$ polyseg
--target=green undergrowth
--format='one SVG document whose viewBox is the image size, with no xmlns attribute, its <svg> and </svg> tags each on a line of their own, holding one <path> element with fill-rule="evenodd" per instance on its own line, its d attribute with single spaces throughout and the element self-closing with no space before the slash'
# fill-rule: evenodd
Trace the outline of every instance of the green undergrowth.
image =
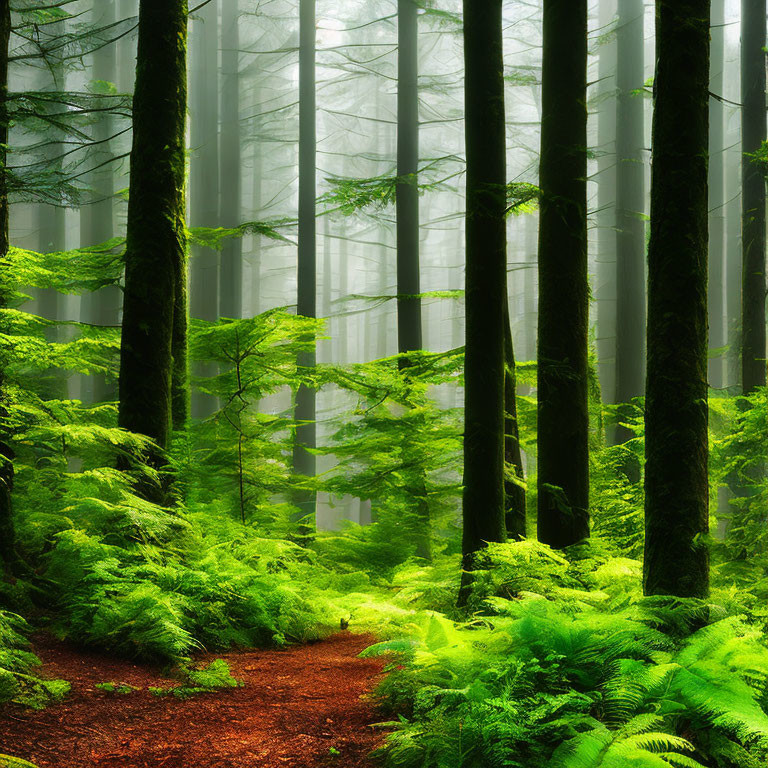
<svg viewBox="0 0 768 768">
<path fill-rule="evenodd" d="M 389 674 L 378 691 L 382 708 L 396 717 L 385 724 L 394 730 L 379 753 L 386 766 L 422 768 L 665 768 L 750 768 L 764 765 L 768 754 L 768 717 L 765 713 L 768 672 L 768 650 L 763 629 L 750 621 L 730 590 L 715 590 L 710 603 L 643 598 L 639 591 L 641 563 L 610 554 L 601 542 L 565 557 L 531 541 L 491 546 L 474 586 L 472 614 L 456 622 L 444 613 L 422 610 L 402 630 L 362 654 L 389 657 Z"/>
</svg>

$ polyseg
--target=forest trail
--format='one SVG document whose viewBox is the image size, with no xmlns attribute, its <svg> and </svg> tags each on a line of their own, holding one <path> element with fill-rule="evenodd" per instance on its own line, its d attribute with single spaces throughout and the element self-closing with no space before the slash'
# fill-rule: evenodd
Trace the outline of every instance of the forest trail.
<svg viewBox="0 0 768 768">
<path fill-rule="evenodd" d="M 341 633 L 321 642 L 279 650 L 235 652 L 205 656 L 204 661 L 222 657 L 228 662 L 233 676 L 245 684 L 241 688 L 224 689 L 180 701 L 172 696 L 156 697 L 147 687 L 178 685 L 159 671 L 48 641 L 42 642 L 34 648 L 42 660 L 45 676 L 70 680 L 73 688 L 64 702 L 40 712 L 17 711 L 0 713 L 0 751 L 27 759 L 44 768 L 248 768 L 323 768 L 338 765 L 347 768 L 362 768 L 372 765 L 367 756 L 382 738 L 370 725 L 377 720 L 372 703 L 364 698 L 381 678 L 382 661 L 356 658 L 359 652 L 376 640 L 370 636 Z M 104 682 L 126 683 L 141 689 L 124 695 L 108 693 L 94 686 Z"/>
</svg>

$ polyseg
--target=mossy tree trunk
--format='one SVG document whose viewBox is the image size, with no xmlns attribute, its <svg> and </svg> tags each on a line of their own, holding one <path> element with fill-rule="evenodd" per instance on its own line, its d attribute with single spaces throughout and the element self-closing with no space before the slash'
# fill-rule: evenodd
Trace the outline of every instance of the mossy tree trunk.
<svg viewBox="0 0 768 768">
<path fill-rule="evenodd" d="M 9 240 L 9 201 L 5 170 L 7 165 L 8 125 L 8 67 L 11 20 L 10 0 L 0 0 L 0 172 L 0 236 L 0 309 L 7 308 L 9 299 L 5 272 L 7 268 L 7 257 L 10 245 Z M 10 576 L 17 570 L 18 558 L 16 554 L 11 491 L 12 492 L 14 472 L 13 463 L 13 453 L 9 443 L 9 436 L 3 432 L 0 436 L 0 575 Z M 0 419 L 5 419 L 8 414 L 5 403 L 4 391 L 6 362 L 4 353 L 0 350 Z"/>
<path fill-rule="evenodd" d="M 300 106 L 299 169 L 298 276 L 297 312 L 300 316 L 317 317 L 316 282 L 316 23 L 316 0 L 300 0 L 299 99 Z M 316 445 L 316 390 L 302 384 L 296 392 L 295 417 L 297 423 L 293 456 L 293 469 L 298 474 L 311 479 L 316 471 L 316 457 L 311 451 Z M 303 490 L 296 493 L 295 502 L 300 511 L 301 520 L 300 535 L 306 538 L 314 531 L 316 507 L 316 493 L 311 490 Z M 315 353 L 301 353 L 298 361 L 299 367 L 309 369 L 315 367 Z"/>
<path fill-rule="evenodd" d="M 708 595 L 709 557 L 704 537 L 708 529 L 707 311 L 709 38 L 710 0 L 660 0 L 657 6 L 657 66 L 655 82 L 651 208 L 651 233 L 649 249 L 648 362 L 646 408 L 646 531 L 644 565 L 645 594 L 700 598 Z"/>
<path fill-rule="evenodd" d="M 588 323 L 589 288 L 587 266 L 587 109 L 586 97 L 587 69 L 587 0 L 544 0 L 541 151 L 540 172 L 541 199 L 539 249 L 538 420 L 538 535 L 541 542 L 560 549 L 589 537 L 589 502 Z"/>
<path fill-rule="evenodd" d="M 126 264 L 119 390 L 119 426 L 152 438 L 162 450 L 169 446 L 172 416 L 177 427 L 183 422 L 187 399 L 186 362 L 186 251 L 184 194 L 185 164 L 187 0 L 168 0 L 160 4 L 152 0 L 140 1 L 136 82 L 133 106 L 133 137 L 127 230 Z"/>
<path fill-rule="evenodd" d="M 741 34 L 742 164 L 742 381 L 744 394 L 749 394 L 757 388 L 766 386 L 766 325 L 765 312 L 766 290 L 766 185 L 761 169 L 751 156 L 759 150 L 766 139 L 766 0 L 742 0 Z"/>
<path fill-rule="evenodd" d="M 460 604 L 467 600 L 475 554 L 488 543 L 505 541 L 504 443 L 505 423 L 504 393 L 505 369 L 504 351 L 506 292 L 506 153 L 501 0 L 464 0 L 465 92 L 467 185 L 466 198 L 466 320 L 463 526 L 463 572 Z"/>
</svg>

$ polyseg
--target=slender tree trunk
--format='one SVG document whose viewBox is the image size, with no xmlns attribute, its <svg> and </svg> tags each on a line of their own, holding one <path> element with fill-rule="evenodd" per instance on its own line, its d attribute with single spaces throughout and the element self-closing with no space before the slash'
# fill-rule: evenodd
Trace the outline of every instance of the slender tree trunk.
<svg viewBox="0 0 768 768">
<path fill-rule="evenodd" d="M 224 0 L 222 7 L 222 74 L 220 172 L 220 217 L 221 227 L 236 228 L 241 222 L 241 151 L 239 99 L 239 0 Z M 220 303 L 222 316 L 229 318 L 242 318 L 242 238 L 231 238 L 225 243 L 221 256 L 221 296 Z"/>
<path fill-rule="evenodd" d="M 589 537 L 588 412 L 588 311 L 586 162 L 587 132 L 586 86 L 587 60 L 587 0 L 544 0 L 544 13 L 540 187 L 542 191 L 539 249 L 538 424 L 538 540 L 559 549 Z"/>
<path fill-rule="evenodd" d="M 765 310 L 766 288 L 766 185 L 761 169 L 751 156 L 759 150 L 766 139 L 766 0 L 742 0 L 741 60 L 742 104 L 742 234 L 743 261 L 742 304 L 742 382 L 744 394 L 749 394 L 757 388 L 766 386 L 766 329 Z"/>
<path fill-rule="evenodd" d="M 397 136 L 397 173 L 399 180 L 396 197 L 397 237 L 397 292 L 398 352 L 403 355 L 423 348 L 420 288 L 420 247 L 418 173 L 419 149 L 418 33 L 418 10 L 415 0 L 398 0 L 398 103 Z M 412 494 L 416 508 L 416 556 L 431 560 L 431 524 L 425 477 L 417 478 Z M 399 366 L 405 377 L 411 362 L 406 356 L 399 360 Z"/>
<path fill-rule="evenodd" d="M 616 342 L 616 403 L 627 403 L 644 394 L 645 362 L 645 320 L 646 316 L 645 271 L 646 235 L 645 230 L 644 99 L 636 93 L 644 84 L 644 0 L 620 0 L 617 39 L 618 54 L 617 60 L 616 181 L 616 285 L 617 309 Z M 634 435 L 619 425 L 616 436 L 622 443 Z"/>
<path fill-rule="evenodd" d="M 418 165 L 419 155 L 418 33 L 417 3 L 413 0 L 398 0 L 398 87 L 397 172 L 399 180 L 396 198 L 397 230 L 397 269 L 398 351 L 402 354 L 423 348 L 420 286 Z M 407 357 L 400 362 L 401 368 L 408 366 Z"/>
<path fill-rule="evenodd" d="M 467 601 L 475 553 L 489 543 L 506 540 L 504 478 L 504 382 L 505 378 L 504 325 L 507 296 L 506 251 L 506 151 L 501 0 L 464 0 L 465 90 L 467 185 L 466 244 L 466 322 L 463 529 L 463 571 L 460 605 Z"/>
<path fill-rule="evenodd" d="M 298 289 L 297 311 L 300 316 L 316 317 L 316 220 L 315 216 L 316 182 L 316 83 L 315 64 L 316 34 L 315 0 L 300 0 L 300 42 L 299 65 L 300 117 L 299 161 Z M 316 445 L 316 391 L 302 384 L 296 393 L 295 416 L 297 423 L 293 456 L 294 472 L 305 477 L 315 477 L 316 457 L 310 452 Z M 310 490 L 297 494 L 296 503 L 302 516 L 302 535 L 312 535 L 316 509 L 316 494 Z M 303 353 L 298 361 L 300 367 L 311 368 L 315 365 L 315 353 Z"/>
<path fill-rule="evenodd" d="M 725 117 L 723 104 L 718 98 L 710 98 L 709 107 L 710 125 L 709 180 L 709 283 L 708 295 L 709 317 L 709 349 L 722 349 L 727 343 L 725 312 L 725 237 L 726 233 L 725 160 Z M 725 44 L 725 0 L 712 0 L 711 33 L 711 65 L 710 90 L 717 97 L 724 96 Z M 723 353 L 711 358 L 708 367 L 708 379 L 711 387 L 720 388 L 725 387 L 725 357 Z"/>
<path fill-rule="evenodd" d="M 524 475 L 517 414 L 517 393 L 516 362 L 509 313 L 508 302 L 505 308 L 504 335 L 505 371 L 504 389 L 505 407 L 505 523 L 507 536 L 512 539 L 520 539 L 526 537 L 526 494 L 523 485 Z M 517 478 L 518 483 L 511 477 Z"/>
<path fill-rule="evenodd" d="M 606 403 L 613 404 L 617 402 L 616 376 L 617 372 L 616 328 L 617 320 L 617 219 L 616 202 L 617 162 L 616 147 L 617 125 L 617 35 L 605 35 L 599 46 L 598 90 L 599 102 L 597 109 L 598 136 L 597 179 L 597 209 L 595 216 L 597 227 L 597 254 L 595 298 L 597 319 L 596 348 L 601 389 Z M 600 0 L 598 22 L 601 30 L 608 31 L 617 23 L 616 0 Z M 606 437 L 609 444 L 616 443 L 616 425 L 609 422 Z"/>
<path fill-rule="evenodd" d="M 90 246 L 102 244 L 114 237 L 115 169 L 109 162 L 113 155 L 112 143 L 108 140 L 115 132 L 115 119 L 107 112 L 94 124 L 93 135 L 95 142 L 101 142 L 95 152 L 95 165 L 99 167 L 89 177 L 90 194 L 86 203 L 80 210 L 80 246 Z M 108 286 L 81 297 L 81 319 L 86 322 L 103 326 L 116 327 L 119 323 L 121 292 L 119 286 Z M 91 75 L 94 80 L 117 84 L 117 45 L 106 45 L 93 53 Z M 84 387 L 92 400 L 96 402 L 117 399 L 117 388 L 114 382 L 101 375 L 95 375 L 84 379 Z M 94 9 L 94 22 L 104 27 L 118 20 L 114 0 L 108 0 Z"/>
<path fill-rule="evenodd" d="M 707 596 L 709 578 L 709 554 L 702 539 L 708 529 L 707 297 L 709 40 L 710 0 L 660 0 L 657 9 L 657 64 L 655 94 L 649 262 L 648 363 L 646 407 L 646 530 L 643 586 L 647 595 Z"/>
<path fill-rule="evenodd" d="M 169 0 L 161 4 L 153 0 L 141 0 L 136 80 L 133 108 L 133 140 L 127 234 L 126 265 L 119 391 L 120 395 L 119 423 L 122 428 L 149 436 L 164 450 L 169 444 L 173 400 L 177 402 L 182 388 L 180 380 L 172 385 L 173 376 L 180 373 L 183 340 L 179 336 L 185 323 L 177 315 L 184 311 L 184 297 L 177 294 L 184 281 L 186 242 L 184 196 L 185 162 L 187 0 Z"/>
<path fill-rule="evenodd" d="M 215 227 L 219 225 L 219 144 L 218 125 L 219 103 L 218 72 L 219 26 L 218 22 L 219 6 L 218 0 L 214 0 L 195 13 L 195 21 L 192 29 L 190 99 L 191 125 L 190 192 L 190 213 L 193 226 Z M 219 320 L 219 254 L 213 249 L 193 246 L 191 251 L 190 312 L 192 317 L 211 322 Z M 216 398 L 196 392 L 192 396 L 191 408 L 193 417 L 204 418 L 216 411 Z M 216 364 L 200 363 L 195 366 L 195 373 L 202 376 L 214 376 L 218 370 Z"/>
<path fill-rule="evenodd" d="M 7 271 L 7 258 L 10 245 L 9 240 L 9 208 L 8 191 L 5 171 L 7 164 L 7 152 L 9 128 L 8 109 L 8 66 L 11 25 L 10 0 L 0 0 L 0 169 L 4 172 L 0 173 L 0 270 Z M 17 571 L 19 560 L 15 547 L 15 540 L 12 503 L 12 493 L 14 473 L 13 464 L 14 455 L 9 443 L 9 437 L 4 430 L 0 437 L 0 567 L 4 576 L 8 577 Z M 5 368 L 7 364 L 4 353 L 0 350 L 0 418 L 5 419 L 8 415 L 5 400 Z M 0 273 L 0 308 L 7 308 L 9 300 L 6 276 Z"/>
</svg>

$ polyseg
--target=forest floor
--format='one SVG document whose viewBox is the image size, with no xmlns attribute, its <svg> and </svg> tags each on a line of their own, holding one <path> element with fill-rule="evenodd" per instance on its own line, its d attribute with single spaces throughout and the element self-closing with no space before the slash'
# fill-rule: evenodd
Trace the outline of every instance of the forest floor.
<svg viewBox="0 0 768 768">
<path fill-rule="evenodd" d="M 196 660 L 226 659 L 233 676 L 245 684 L 241 687 L 216 690 L 184 700 L 149 693 L 149 686 L 167 687 L 179 684 L 158 670 L 67 646 L 46 638 L 39 639 L 34 650 L 42 660 L 44 676 L 68 680 L 73 687 L 64 701 L 39 712 L 10 711 L 0 714 L 0 751 L 29 760 L 42 768 L 258 768 L 322 768 L 333 766 L 361 768 L 373 765 L 367 757 L 383 736 L 370 726 L 378 717 L 368 695 L 382 676 L 381 660 L 356 658 L 359 652 L 376 640 L 370 636 L 341 633 L 321 642 L 279 650 L 233 652 L 208 656 Z M 95 686 L 105 682 L 126 683 L 139 689 L 126 694 L 107 693 Z"/>
</svg>

